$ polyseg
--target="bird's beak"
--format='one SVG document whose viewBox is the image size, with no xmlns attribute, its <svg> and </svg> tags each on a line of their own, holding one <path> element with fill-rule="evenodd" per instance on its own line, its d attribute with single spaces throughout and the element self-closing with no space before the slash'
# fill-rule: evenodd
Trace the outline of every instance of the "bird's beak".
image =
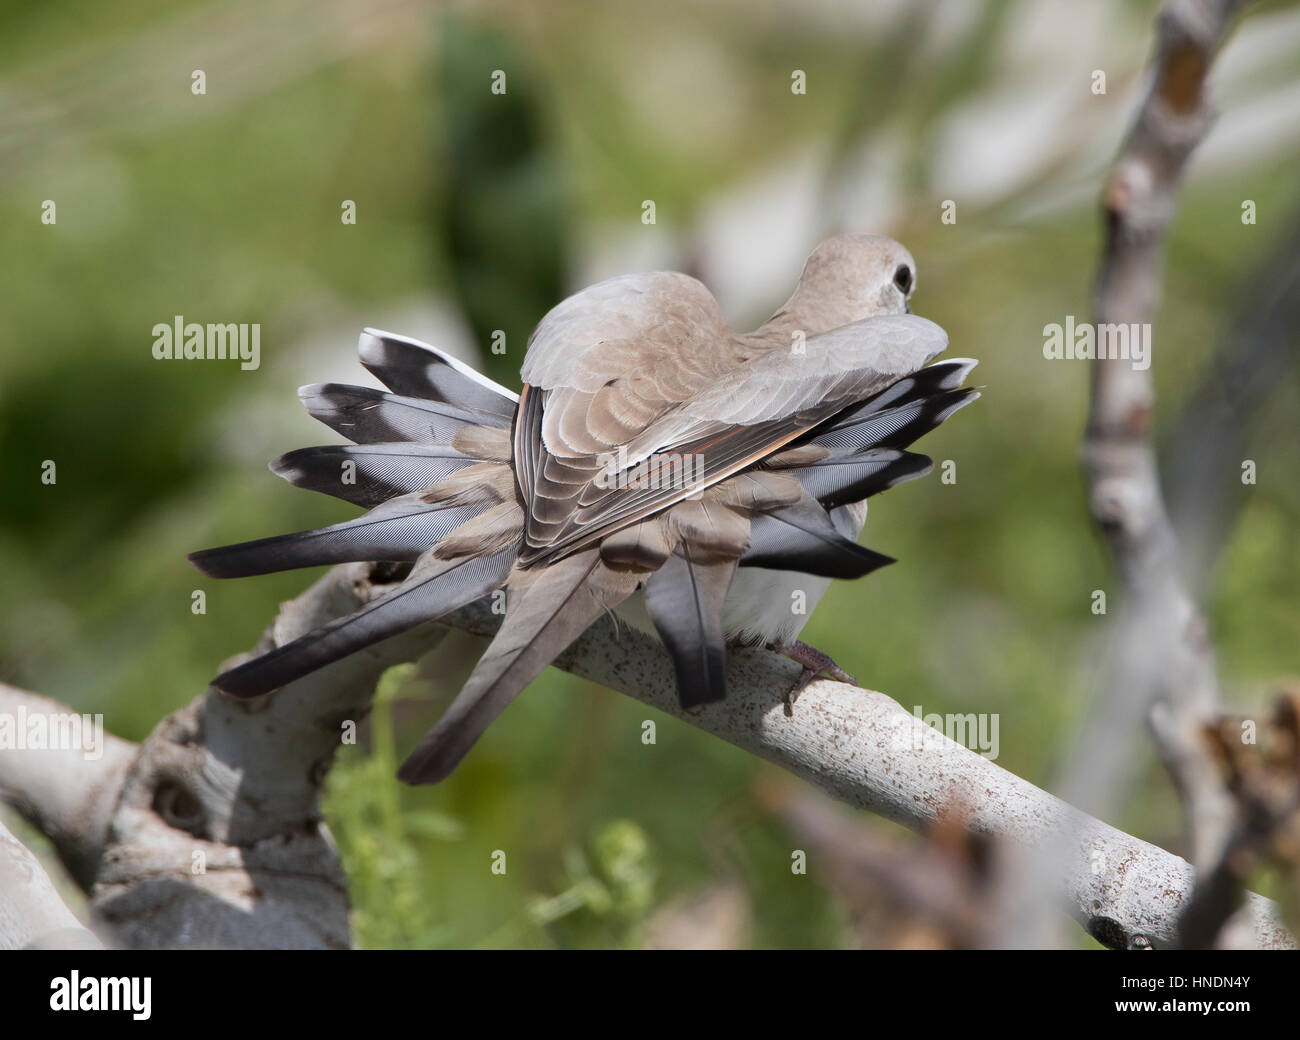
<svg viewBox="0 0 1300 1040">
<path fill-rule="evenodd" d="M 905 314 L 911 314 L 910 306 L 910 302 L 905 300 Z"/>
</svg>

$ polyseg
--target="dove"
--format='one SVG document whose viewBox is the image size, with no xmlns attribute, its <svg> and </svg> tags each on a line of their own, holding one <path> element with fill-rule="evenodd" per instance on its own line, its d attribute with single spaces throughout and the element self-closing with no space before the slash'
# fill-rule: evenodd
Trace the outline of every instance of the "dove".
<svg viewBox="0 0 1300 1040">
<path fill-rule="evenodd" d="M 504 621 L 456 698 L 398 771 L 406 783 L 436 783 L 449 776 L 488 726 L 541 671 L 597 621 L 612 613 L 659 637 L 671 656 L 683 709 L 724 700 L 728 648 L 768 646 L 803 665 L 798 685 L 817 674 L 849 678 L 829 657 L 797 640 L 803 625 L 831 580 L 859 578 L 894 560 L 858 544 L 870 496 L 930 471 L 931 459 L 905 449 L 979 394 L 963 383 L 975 360 L 934 361 L 948 344 L 941 327 L 909 311 L 917 264 L 903 246 L 883 236 L 848 234 L 826 239 L 809 255 L 790 300 L 752 334 L 734 332 L 707 287 L 683 273 L 655 272 L 610 277 L 563 300 L 543 317 L 528 340 L 518 396 L 447 353 L 405 337 L 367 328 L 359 340 L 360 361 L 388 390 L 328 383 L 298 391 L 309 413 L 352 443 L 292 450 L 269 465 L 291 484 L 344 499 L 367 512 L 328 527 L 191 553 L 189 559 L 209 577 L 232 578 L 356 560 L 410 563 L 409 573 L 396 589 L 359 610 L 218 675 L 212 685 L 236 698 L 264 695 L 347 655 L 505 589 Z"/>
</svg>

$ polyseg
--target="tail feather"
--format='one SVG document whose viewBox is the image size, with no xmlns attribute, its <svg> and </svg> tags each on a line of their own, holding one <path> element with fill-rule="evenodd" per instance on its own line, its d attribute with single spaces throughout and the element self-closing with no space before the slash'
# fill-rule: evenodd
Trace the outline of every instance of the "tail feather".
<svg viewBox="0 0 1300 1040">
<path fill-rule="evenodd" d="M 543 568 L 524 570 L 516 568 L 509 579 L 507 617 L 457 698 L 398 771 L 399 779 L 412 784 L 434 784 L 448 776 L 494 719 L 511 703 L 521 690 L 601 616 L 633 592 L 639 580 L 636 572 L 612 570 L 601 562 L 598 549 L 588 549 Z"/>
<path fill-rule="evenodd" d="M 518 396 L 484 376 L 460 360 L 431 346 L 409 338 L 373 329 L 367 329 L 360 335 L 358 348 L 362 364 L 396 394 L 442 401 L 478 413 L 478 421 L 484 425 L 509 426 L 513 418 Z"/>
<path fill-rule="evenodd" d="M 505 581 L 515 556 L 513 548 L 489 555 L 448 560 L 426 558 L 396 590 L 353 614 L 343 617 L 218 676 L 211 685 L 239 698 L 263 695 L 366 647 L 466 605 L 493 591 Z"/>
<path fill-rule="evenodd" d="M 684 543 L 645 583 L 645 605 L 659 635 L 673 658 L 676 674 L 679 703 L 684 708 L 724 699 L 726 694 L 726 650 L 722 616 L 723 606 L 738 564 L 734 558 L 705 562 L 692 558 L 690 546 Z"/>
<path fill-rule="evenodd" d="M 896 404 L 882 410 L 874 408 L 873 401 L 850 409 L 811 433 L 807 441 L 840 452 L 853 452 L 873 448 L 887 447 L 904 448 L 948 418 L 953 413 L 979 397 L 978 391 L 972 388 L 942 392 Z"/>
<path fill-rule="evenodd" d="M 235 578 L 327 564 L 367 561 L 412 561 L 439 542 L 449 532 L 484 511 L 483 503 L 459 506 L 425 502 L 417 493 L 389 500 L 356 519 L 318 529 L 267 538 L 190 553 L 188 557 L 203 573 L 216 578 Z"/>
<path fill-rule="evenodd" d="M 960 388 L 961 383 L 977 363 L 967 358 L 935 363 L 899 380 L 877 395 L 834 416 L 766 461 L 765 466 L 795 477 L 810 496 L 829 509 L 865 499 L 895 485 L 928 473 L 933 463 L 928 457 L 902 450 L 981 395 L 975 388 Z M 765 523 L 763 534 L 776 529 Z"/>
<path fill-rule="evenodd" d="M 377 506 L 395 497 L 424 490 L 450 474 L 473 464 L 476 460 L 450 447 L 400 442 L 385 444 L 338 445 L 304 448 L 289 452 L 269 464 L 272 471 L 295 486 L 327 494 L 367 508 Z"/>
<path fill-rule="evenodd" d="M 880 411 L 951 390 L 959 388 L 966 377 L 978 364 L 977 360 L 966 358 L 957 358 L 933 363 L 899 379 L 881 392 L 853 407 L 854 412 Z"/>
<path fill-rule="evenodd" d="M 824 577 L 854 579 L 893 562 L 892 558 L 868 549 L 845 537 L 833 524 L 825 509 L 811 497 L 806 497 L 797 504 L 752 517 L 749 546 L 740 561 L 740 565 L 799 571 Z"/>
<path fill-rule="evenodd" d="M 797 479 L 810 496 L 818 500 L 827 509 L 868 498 L 902 482 L 920 477 L 932 469 L 932 461 L 928 456 L 889 448 L 876 448 L 854 453 L 837 453 L 810 465 L 782 471 Z"/>
<path fill-rule="evenodd" d="M 370 444 L 409 441 L 425 444 L 450 445 L 458 432 L 466 425 L 482 425 L 482 415 L 444 402 L 394 395 L 372 388 L 333 383 L 322 383 L 300 387 L 299 395 L 310 415 L 356 444 Z"/>
</svg>

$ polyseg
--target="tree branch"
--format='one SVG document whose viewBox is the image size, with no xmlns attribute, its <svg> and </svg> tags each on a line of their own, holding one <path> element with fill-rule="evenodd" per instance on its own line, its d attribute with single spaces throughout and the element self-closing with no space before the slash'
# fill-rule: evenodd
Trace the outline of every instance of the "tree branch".
<svg viewBox="0 0 1300 1040">
<path fill-rule="evenodd" d="M 1244 292 L 1229 326 L 1219 334 L 1214 358 L 1167 440 L 1165 455 L 1168 495 L 1184 561 L 1199 561 L 1199 574 L 1188 574 L 1189 580 L 1204 579 L 1232 530 L 1236 516 L 1252 489 L 1233 478 L 1251 451 L 1252 434 L 1259 435 L 1259 417 L 1300 359 L 1300 346 L 1293 333 L 1300 324 L 1300 212 L 1294 212 L 1267 255 L 1244 279 Z"/>
<path fill-rule="evenodd" d="M 1180 579 L 1176 540 L 1162 498 L 1154 448 L 1150 436 L 1154 394 L 1150 367 L 1139 368 L 1126 358 L 1099 358 L 1093 362 L 1091 406 L 1083 453 L 1092 514 L 1104 533 L 1129 598 L 1117 654 L 1122 690 L 1150 709 L 1150 723 L 1160 753 L 1185 801 L 1195 864 L 1204 871 L 1221 860 L 1236 818 L 1235 801 L 1225 787 L 1202 732 L 1216 714 L 1220 695 L 1207 625 Z M 1104 188 L 1105 242 L 1093 307 L 1097 325 L 1149 326 L 1159 292 L 1166 230 L 1174 212 L 1176 193 L 1186 161 L 1211 124 L 1211 111 L 1203 87 L 1212 58 L 1238 5 L 1234 0 L 1169 0 L 1158 15 L 1156 50 L 1150 84 L 1133 128 Z"/>
<path fill-rule="evenodd" d="M 365 716 L 377 678 L 388 666 L 418 658 L 443 638 L 444 626 L 426 626 L 333 665 L 257 701 L 241 703 L 211 690 L 169 718 L 141 745 L 117 795 L 94 890 L 93 907 L 125 946 L 346 947 L 346 888 L 336 852 L 319 818 L 318 789 L 340 740 L 340 722 Z M 1193 870 L 1184 860 L 1094 819 L 932 730 L 883 694 L 822 680 L 805 688 L 789 717 L 782 702 L 799 666 L 767 651 L 740 651 L 731 658 L 729 700 L 687 713 L 678 708 L 672 666 L 663 648 L 650 637 L 605 618 L 556 661 L 559 667 L 609 687 L 773 762 L 846 802 L 922 830 L 955 804 L 974 828 L 1034 849 L 1066 843 L 1073 855 L 1056 884 L 1072 915 L 1107 945 L 1127 946 L 1140 936 L 1156 946 L 1173 943 L 1179 911 L 1192 890 Z M 256 653 L 348 612 L 395 587 L 393 569 L 354 564 L 335 568 L 283 609 Z M 1273 903 L 1252 895 L 1249 902 L 1254 941 L 1265 947 L 1293 946 Z M 491 636 L 501 619 L 483 602 L 444 618 L 447 626 Z M 0 783 L 13 795 L 15 777 L 5 771 L 12 756 L 0 756 Z M 30 801 L 40 796 L 35 782 L 17 795 Z"/>
<path fill-rule="evenodd" d="M 555 662 L 559 667 L 623 693 L 784 768 L 852 806 L 874 812 L 918 830 L 925 830 L 949 808 L 963 813 L 972 827 L 1030 849 L 1069 847 L 1071 854 L 1056 885 L 1071 914 L 1104 944 L 1124 948 L 1141 936 L 1157 947 L 1176 943 L 1178 917 L 1192 890 L 1194 871 L 1184 860 L 1092 818 L 926 726 L 885 694 L 828 681 L 816 681 L 801 692 L 791 716 L 785 716 L 783 697 L 800 670 L 796 664 L 763 650 L 738 651 L 729 658 L 727 701 L 686 712 L 678 707 L 673 669 L 664 648 L 646 634 L 605 620 L 599 623 Z M 1249 898 L 1252 938 L 1261 947 L 1294 947 L 1274 904 L 1254 895 Z M 449 625 L 490 636 L 501 620 L 482 602 L 447 618 Z"/>
<path fill-rule="evenodd" d="M 168 718 L 139 746 L 108 737 L 102 759 L 88 759 L 79 752 L 37 749 L 0 754 L 0 794 L 47 832 L 81 884 L 91 892 L 96 923 L 122 945 L 137 948 L 188 946 L 345 948 L 350 944 L 346 879 L 319 809 L 320 788 L 347 727 L 365 718 L 378 677 L 389 665 L 412 659 L 436 645 L 446 630 L 426 625 L 292 683 L 271 696 L 244 703 L 211 689 Z M 284 607 L 253 653 L 258 654 L 358 608 L 392 588 L 403 572 L 388 565 L 354 564 L 336 568 Z M 57 702 L 0 686 L 0 711 L 67 713 Z"/>
<path fill-rule="evenodd" d="M 0 822 L 0 949 L 13 949 L 26 947 L 47 948 L 96 948 L 101 945 L 96 937 L 85 929 L 63 901 L 37 858 Z"/>
<path fill-rule="evenodd" d="M 73 747 L 32 747 L 6 750 L 0 757 L 0 797 L 50 838 L 69 873 L 82 887 L 88 889 L 101 858 L 109 819 L 124 778 L 137 746 L 104 732 L 101 747 L 89 753 Z M 48 728 L 55 719 L 72 717 L 71 709 L 51 699 L 0 683 L 0 715 L 13 720 L 16 728 L 20 719 L 41 719 Z"/>
</svg>

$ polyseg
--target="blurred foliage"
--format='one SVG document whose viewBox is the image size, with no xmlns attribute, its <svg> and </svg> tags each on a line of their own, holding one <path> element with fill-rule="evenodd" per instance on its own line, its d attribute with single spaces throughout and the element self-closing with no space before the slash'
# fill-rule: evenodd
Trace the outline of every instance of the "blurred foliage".
<svg viewBox="0 0 1300 1040">
<path fill-rule="evenodd" d="M 518 352 L 541 317 L 563 296 L 570 223 L 559 165 L 553 161 L 538 101 L 539 84 L 504 33 L 449 15 L 440 20 L 438 36 L 438 105 L 446 135 L 442 196 L 433 231 L 447 243 L 451 283 L 482 351 L 485 372 L 503 385 L 519 386 Z M 485 89 L 485 70 L 502 71 L 501 94 Z M 504 333 L 505 354 L 492 349 L 496 334 Z"/>
<path fill-rule="evenodd" d="M 261 462 L 294 447 L 331 440 L 295 408 L 296 384 L 362 376 L 351 343 L 361 325 L 400 325 L 413 308 L 443 306 L 460 315 L 481 351 L 502 328 L 509 350 L 481 361 L 495 378 L 515 386 L 527 332 L 609 237 L 641 235 L 640 201 L 653 197 L 667 234 L 687 239 L 716 201 L 752 189 L 751 176 L 797 155 L 823 155 L 828 171 L 901 137 L 903 159 L 884 230 L 908 244 L 922 271 L 914 308 L 947 328 L 956 354 L 978 357 L 985 398 L 923 442 L 935 460 L 958 459 L 959 482 L 917 481 L 873 501 L 866 540 L 901 563 L 830 591 L 803 634 L 871 686 L 928 711 L 1000 712 L 1002 766 L 1050 786 L 1091 695 L 1100 645 L 1088 595 L 1115 582 L 1085 509 L 1077 456 L 1086 405 L 1086 367 L 1041 362 L 1042 324 L 1086 311 L 1099 240 L 1093 206 L 1099 171 L 1052 165 L 1034 187 L 1077 189 L 1077 201 L 1028 214 L 1014 197 L 963 208 L 958 225 L 940 225 L 933 162 L 948 122 L 1005 74 L 1041 6 L 990 1 L 957 27 L 943 61 L 917 42 L 939 7 L 920 3 L 878 33 L 866 14 L 797 5 L 500 3 L 447 14 L 412 4 L 381 14 L 364 3 L 228 2 L 52 0 L 0 6 L 0 211 L 7 265 L 0 291 L 0 573 L 0 678 L 105 714 L 113 732 L 135 739 L 201 690 L 222 659 L 253 644 L 278 607 L 313 576 L 292 573 L 223 584 L 202 581 L 183 558 L 187 550 L 340 520 L 347 508 L 278 484 Z M 331 776 L 327 812 L 350 875 L 360 945 L 634 947 L 657 908 L 725 873 L 742 877 L 752 899 L 754 946 L 825 947 L 845 942 L 845 910 L 812 875 L 790 874 L 790 838 L 755 805 L 752 784 L 766 765 L 687 726 L 659 717 L 656 744 L 640 742 L 646 707 L 550 670 L 509 710 L 450 781 L 432 790 L 399 787 L 394 764 L 458 686 L 480 646 L 466 636 L 385 679 L 364 747 L 346 749 Z M 1204 372 L 1231 305 L 1296 200 L 1292 146 L 1232 171 L 1188 180 L 1172 232 L 1156 348 L 1160 427 L 1170 428 Z M 1220 567 L 1210 606 L 1227 693 L 1236 705 L 1259 703 L 1296 664 L 1300 460 L 1292 380 L 1259 418 L 1259 474 Z M 262 367 L 153 361 L 150 328 L 173 317 L 262 323 Z M 1177 850 L 1177 798 L 1151 761 L 1116 824 Z M 1123 123 L 1154 4 L 1140 1 L 1108 7 L 1129 65 L 1112 73 L 1112 120 Z M 1293 81 L 1300 59 L 1292 54 L 1260 73 L 1263 80 Z M 810 69 L 810 94 L 791 97 L 791 68 Z M 209 95 L 190 95 L 190 69 L 207 66 Z M 1258 202 L 1260 226 L 1242 228 L 1241 198 Z M 495 68 L 508 68 L 508 94 L 488 93 Z M 58 224 L 39 222 L 43 199 L 58 200 Z M 189 613 L 193 589 L 207 590 L 208 614 Z M 1074 74 L 1102 60 L 1081 44 Z M 340 223 L 343 199 L 357 201 L 357 224 Z M 56 485 L 38 479 L 45 459 L 58 463 Z M 506 874 L 491 873 L 494 852 L 505 852 Z"/>
</svg>

